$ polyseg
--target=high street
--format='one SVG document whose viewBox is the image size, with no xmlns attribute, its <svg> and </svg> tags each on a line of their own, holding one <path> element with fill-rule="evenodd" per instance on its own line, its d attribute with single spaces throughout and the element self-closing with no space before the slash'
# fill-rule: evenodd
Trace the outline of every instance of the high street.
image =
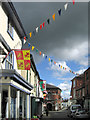
<svg viewBox="0 0 90 120">
<path fill-rule="evenodd" d="M 68 112 L 68 110 L 65 109 L 58 111 L 49 111 L 49 113 L 47 117 L 45 113 L 41 120 L 64 120 L 62 119 L 67 120 L 65 119 L 69 120 L 73 120 L 67 116 Z"/>
</svg>

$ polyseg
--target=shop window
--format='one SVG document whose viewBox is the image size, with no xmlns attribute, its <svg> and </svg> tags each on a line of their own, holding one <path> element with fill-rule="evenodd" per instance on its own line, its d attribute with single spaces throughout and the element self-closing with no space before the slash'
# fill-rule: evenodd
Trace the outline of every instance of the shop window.
<svg viewBox="0 0 90 120">
<path fill-rule="evenodd" d="M 7 110 L 7 105 L 8 99 L 7 101 L 8 96 L 8 92 L 9 91 L 5 90 L 3 91 L 2 92 L 2 118 L 6 118 Z M 1 103 L 0 102 L 0 104 L 1 104 Z"/>
<path fill-rule="evenodd" d="M 8 26 L 7 31 L 10 36 L 12 39 L 13 41 L 14 39 L 14 29 L 11 23 L 10 18 L 8 18 Z"/>
</svg>

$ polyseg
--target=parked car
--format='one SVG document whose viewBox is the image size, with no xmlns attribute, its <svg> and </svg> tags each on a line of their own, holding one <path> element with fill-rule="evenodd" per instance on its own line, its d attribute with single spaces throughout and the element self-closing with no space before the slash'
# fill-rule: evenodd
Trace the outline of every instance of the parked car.
<svg viewBox="0 0 90 120">
<path fill-rule="evenodd" d="M 75 113 L 73 114 L 73 118 L 88 118 L 88 113 L 83 109 L 77 109 Z"/>
<path fill-rule="evenodd" d="M 80 104 L 74 104 L 76 105 L 71 105 L 70 109 L 68 113 L 68 117 L 73 117 L 73 116 L 75 113 L 77 109 L 81 109 L 82 108 Z"/>
</svg>

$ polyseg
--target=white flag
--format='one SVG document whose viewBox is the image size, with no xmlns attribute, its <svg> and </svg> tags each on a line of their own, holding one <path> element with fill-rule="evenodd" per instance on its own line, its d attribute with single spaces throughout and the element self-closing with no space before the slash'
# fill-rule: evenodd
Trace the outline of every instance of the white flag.
<svg viewBox="0 0 90 120">
<path fill-rule="evenodd" d="M 64 6 L 65 10 L 67 10 L 68 4 L 67 2 Z"/>
<path fill-rule="evenodd" d="M 36 33 L 38 33 L 38 26 L 36 29 Z"/>
</svg>

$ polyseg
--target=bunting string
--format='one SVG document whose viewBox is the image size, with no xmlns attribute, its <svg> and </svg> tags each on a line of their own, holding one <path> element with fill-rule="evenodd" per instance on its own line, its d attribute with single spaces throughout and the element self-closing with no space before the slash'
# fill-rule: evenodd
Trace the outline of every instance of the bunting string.
<svg viewBox="0 0 90 120">
<path fill-rule="evenodd" d="M 50 24 L 51 20 L 50 22 L 50 18 L 49 17 L 46 21 L 45 23 L 45 20 L 42 24 L 41 23 L 39 27 L 35 27 L 37 28 L 32 32 L 31 31 L 28 35 L 27 33 L 27 36 L 24 36 L 24 44 L 26 42 L 27 43 L 29 48 L 30 48 L 31 51 L 33 51 L 33 50 L 37 52 L 35 53 L 39 53 L 40 56 L 43 56 L 43 58 L 47 59 L 47 60 L 55 65 L 57 65 L 61 69 L 66 70 L 70 72 L 71 73 L 76 74 L 74 75 L 78 75 L 80 74 L 76 73 L 69 69 L 69 71 L 68 69 L 64 67 L 60 64 L 59 65 L 58 65 L 58 64 L 58 63 L 46 55 L 47 54 L 42 53 L 42 51 L 37 49 L 34 45 L 30 45 L 32 44 L 27 41 L 28 37 L 27 37 L 29 34 L 30 38 L 36 34 L 34 33 L 38 33 L 39 31 L 40 30 L 45 27 L 47 21 L 47 24 Z M 62 9 L 58 9 L 58 11 L 57 11 L 59 16 L 61 16 L 62 13 Z M 52 16 L 53 21 L 55 21 L 56 17 L 56 13 L 55 12 Z M 68 3 L 67 2 L 64 6 L 65 11 L 66 11 L 68 7 Z M 9 53 L 8 53 L 4 59 L 3 58 L 2 64 L 6 58 L 7 57 Z M 71 0 L 73 1 L 73 6 L 75 4 L 75 0 Z"/>
<path fill-rule="evenodd" d="M 54 22 L 56 19 L 56 14 L 58 13 L 59 16 L 63 15 L 62 14 L 62 9 L 58 9 L 57 12 L 56 12 L 52 15 L 52 19 L 51 18 L 50 20 L 51 16 L 47 18 L 48 19 L 43 22 L 42 21 L 42 25 L 41 23 L 37 28 L 36 26 L 35 30 L 27 34 L 26 33 L 26 37 L 24 37 L 25 42 L 27 37 L 27 40 L 29 38 L 33 38 L 31 37 L 35 36 L 36 33 L 40 33 L 38 32 L 43 29 L 45 26 L 50 24 L 53 19 Z M 69 3 L 67 3 L 69 2 L 65 3 L 64 8 L 65 12 L 68 8 Z M 72 0 L 74 6 L 75 3 L 75 0 Z"/>
<path fill-rule="evenodd" d="M 24 37 L 24 40 L 28 43 L 28 47 L 31 47 L 32 52 L 33 50 L 37 51 L 35 52 L 40 54 L 38 55 L 45 57 L 45 59 L 50 60 L 48 61 L 55 64 L 53 65 L 57 65 L 56 61 L 53 60 L 45 54 L 43 53 L 35 47 L 36 46 L 30 45 L 32 44 L 25 40 L 28 38 Z M 50 24 L 51 21 L 50 18 L 47 19 L 45 23 L 44 21 L 41 25 L 40 23 L 40 26 L 35 29 L 35 31 L 29 33 L 30 37 L 31 38 L 34 34 L 35 36 L 35 32 L 38 33 L 40 29 L 41 31 L 42 27 L 43 29 L 46 24 L 46 23 L 47 22 L 47 24 Z M 58 9 L 57 14 L 58 12 L 58 14 L 60 17 L 62 13 L 62 9 Z M 56 17 L 56 13 L 55 12 L 52 16 L 53 21 L 55 21 Z M 62 70 L 66 70 L 68 69 L 64 67 L 60 64 L 59 63 L 59 68 L 64 69 Z M 68 3 L 67 2 L 64 6 L 65 11 L 66 11 L 68 7 Z M 74 74 L 78 75 L 80 75 L 76 73 L 71 70 L 68 70 L 69 72 Z M 71 0 L 73 1 L 73 6 L 75 4 L 75 0 Z"/>
</svg>

